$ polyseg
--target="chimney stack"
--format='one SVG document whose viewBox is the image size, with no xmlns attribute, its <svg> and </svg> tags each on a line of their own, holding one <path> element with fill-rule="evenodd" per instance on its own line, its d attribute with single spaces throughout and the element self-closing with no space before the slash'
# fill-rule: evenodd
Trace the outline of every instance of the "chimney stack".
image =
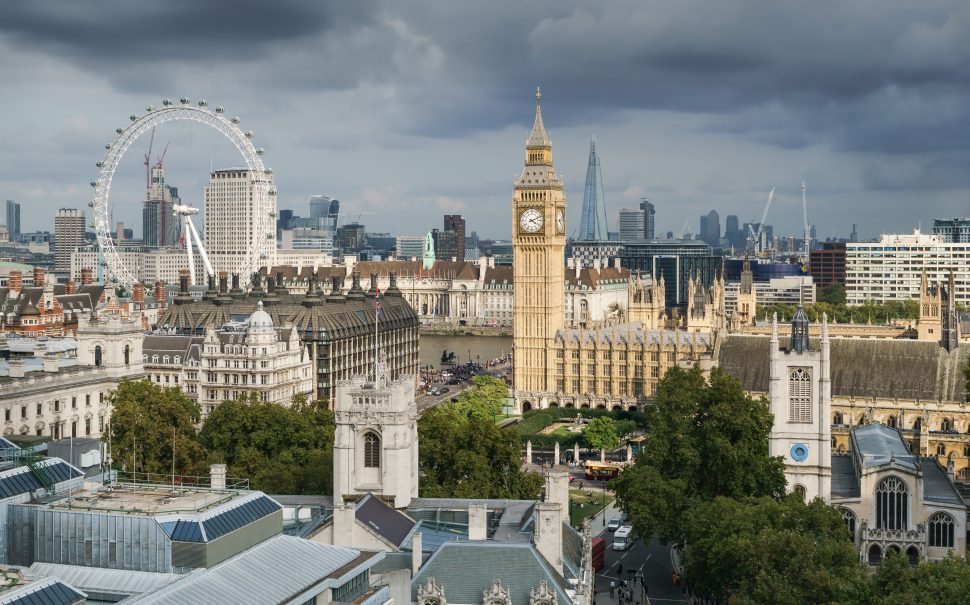
<svg viewBox="0 0 970 605">
<path fill-rule="evenodd" d="M 356 522 L 355 508 L 355 503 L 351 502 L 347 502 L 341 505 L 335 505 L 333 511 L 333 524 L 332 528 L 333 536 L 333 546 L 352 547 L 356 546 L 354 537 Z"/>
<path fill-rule="evenodd" d="M 220 490 L 226 489 L 226 480 L 227 466 L 224 464 L 212 464 L 210 467 L 210 485 L 211 489 Z"/>
<path fill-rule="evenodd" d="M 469 540 L 476 541 L 487 540 L 487 509 L 485 504 L 470 504 L 468 511 L 468 522 Z"/>
<path fill-rule="evenodd" d="M 132 302 L 138 306 L 139 309 L 144 308 L 144 285 L 140 282 L 135 282 L 133 286 L 132 293 Z"/>
<path fill-rule="evenodd" d="M 219 274 L 219 293 L 223 295 L 228 294 L 228 272 L 222 270 Z"/>
<path fill-rule="evenodd" d="M 417 532 L 412 535 L 412 577 L 416 577 L 421 567 L 423 560 L 422 541 L 423 543 L 421 532 Z"/>
<path fill-rule="evenodd" d="M 179 297 L 189 297 L 189 271 L 186 269 L 181 269 L 179 272 Z"/>
<path fill-rule="evenodd" d="M 93 284 L 93 270 L 90 268 L 81 268 L 81 285 L 89 285 Z"/>
<path fill-rule="evenodd" d="M 25 374 L 25 362 L 21 359 L 9 359 L 8 363 L 9 373 L 9 377 L 14 378 L 23 378 Z"/>
<path fill-rule="evenodd" d="M 66 284 L 66 291 L 65 289 L 66 294 L 77 294 L 77 283 L 73 280 L 69 280 Z"/>
<path fill-rule="evenodd" d="M 12 292 L 19 292 L 22 288 L 22 272 L 18 270 L 9 271 L 8 286 Z"/>
<path fill-rule="evenodd" d="M 33 272 L 33 281 L 35 287 L 43 287 L 45 284 L 45 270 L 40 267 L 34 267 Z"/>
<path fill-rule="evenodd" d="M 536 548 L 549 564 L 561 574 L 563 573 L 563 551 L 562 540 L 563 510 L 560 503 L 542 502 L 535 505 L 535 522 L 534 541 Z"/>
<path fill-rule="evenodd" d="M 44 356 L 43 361 L 43 371 L 46 373 L 54 373 L 58 372 L 59 368 L 59 363 L 58 358 L 54 355 L 48 353 Z"/>
<path fill-rule="evenodd" d="M 166 295 L 165 282 L 158 280 L 154 282 L 154 297 L 156 301 L 160 306 L 164 307 L 166 302 Z"/>
</svg>

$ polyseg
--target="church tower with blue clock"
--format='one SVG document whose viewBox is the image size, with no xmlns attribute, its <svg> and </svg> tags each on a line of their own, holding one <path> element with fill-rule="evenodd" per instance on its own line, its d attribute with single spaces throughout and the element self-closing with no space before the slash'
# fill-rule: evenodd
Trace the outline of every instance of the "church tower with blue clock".
<svg viewBox="0 0 970 605">
<path fill-rule="evenodd" d="M 808 317 L 800 306 L 792 320 L 790 344 L 783 348 L 779 342 L 777 316 L 773 319 L 771 337 L 769 395 L 770 411 L 775 416 L 770 437 L 770 455 L 783 457 L 788 490 L 800 495 L 807 501 L 819 496 L 828 502 L 831 497 L 831 387 L 830 349 L 827 322 L 823 319 L 821 337 L 817 342 L 810 343 Z"/>
</svg>

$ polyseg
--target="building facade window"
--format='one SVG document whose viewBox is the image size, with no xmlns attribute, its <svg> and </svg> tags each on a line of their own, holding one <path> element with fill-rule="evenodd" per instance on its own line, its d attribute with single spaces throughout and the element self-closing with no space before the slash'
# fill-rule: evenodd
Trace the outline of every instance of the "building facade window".
<svg viewBox="0 0 970 605">
<path fill-rule="evenodd" d="M 878 483 L 876 490 L 876 520 L 877 528 L 885 529 L 904 530 L 908 528 L 908 490 L 904 482 L 897 477 L 891 475 Z"/>
<path fill-rule="evenodd" d="M 375 434 L 369 431 L 364 438 L 364 466 L 368 468 L 376 468 L 380 466 L 380 438 Z"/>
<path fill-rule="evenodd" d="M 954 548 L 954 520 L 949 514 L 941 512 L 937 512 L 929 519 L 929 546 L 934 547 Z"/>
<path fill-rule="evenodd" d="M 812 398 L 811 372 L 806 368 L 795 368 L 790 371 L 789 378 L 789 422 L 800 423 L 812 423 L 812 418 L 811 402 Z"/>
<path fill-rule="evenodd" d="M 103 359 L 103 355 L 101 346 L 96 346 L 95 349 L 94 356 L 95 366 L 101 367 Z"/>
<path fill-rule="evenodd" d="M 842 507 L 840 511 L 848 529 L 853 541 L 855 540 L 856 530 L 856 523 L 857 519 L 855 513 L 849 509 Z"/>
</svg>

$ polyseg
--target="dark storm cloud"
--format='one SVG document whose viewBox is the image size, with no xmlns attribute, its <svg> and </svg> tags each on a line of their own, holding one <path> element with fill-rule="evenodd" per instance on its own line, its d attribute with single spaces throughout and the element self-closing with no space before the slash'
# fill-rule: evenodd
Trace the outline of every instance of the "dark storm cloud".
<svg viewBox="0 0 970 605">
<path fill-rule="evenodd" d="M 298 0 L 168 0 L 153 2 L 126 0 L 103 0 L 95 2 L 17 2 L 5 4 L 0 22 L 0 32 L 11 36 L 20 44 L 43 49 L 80 61 L 102 61 L 116 63 L 218 59 L 230 61 L 257 56 L 267 51 L 267 46 L 342 28 L 353 28 L 367 22 L 373 14 L 374 3 L 369 0 L 355 0 L 351 2 L 309 2 Z"/>
</svg>

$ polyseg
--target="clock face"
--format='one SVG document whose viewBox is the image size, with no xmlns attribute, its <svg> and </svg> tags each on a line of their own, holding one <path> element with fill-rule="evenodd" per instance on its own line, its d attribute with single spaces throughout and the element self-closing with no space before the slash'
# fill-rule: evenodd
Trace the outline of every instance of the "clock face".
<svg viewBox="0 0 970 605">
<path fill-rule="evenodd" d="M 804 444 L 796 444 L 791 447 L 790 452 L 791 458 L 797 462 L 801 462 L 808 458 L 809 451 L 808 446 Z"/>
<path fill-rule="evenodd" d="M 524 211 L 520 216 L 520 228 L 527 233 L 536 233 L 542 228 L 543 222 L 543 215 L 538 209 L 531 208 Z"/>
<path fill-rule="evenodd" d="M 556 222 L 557 224 L 557 233 L 560 234 L 564 233 L 565 229 L 565 223 L 564 212 L 562 209 L 558 209 L 557 212 Z"/>
</svg>

